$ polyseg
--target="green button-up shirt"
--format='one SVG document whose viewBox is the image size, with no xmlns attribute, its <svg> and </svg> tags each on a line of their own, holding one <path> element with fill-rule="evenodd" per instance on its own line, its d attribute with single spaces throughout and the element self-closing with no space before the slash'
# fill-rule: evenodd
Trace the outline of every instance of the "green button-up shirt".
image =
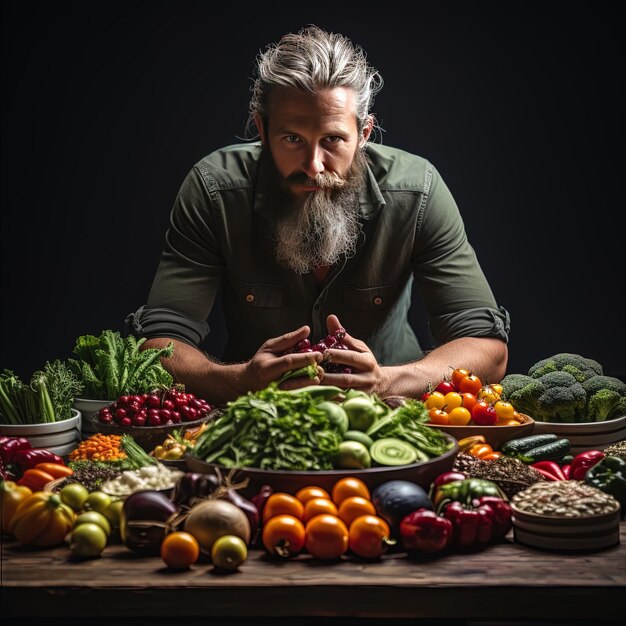
<svg viewBox="0 0 626 626">
<path fill-rule="evenodd" d="M 299 275 L 276 262 L 272 241 L 272 211 L 264 191 L 267 175 L 259 143 L 236 144 L 216 151 L 199 161 L 187 175 L 175 200 L 163 254 L 146 304 L 128 318 L 135 332 L 146 337 L 172 337 L 198 346 L 210 330 L 206 321 L 221 288 L 228 337 L 223 359 L 230 362 L 248 360 L 266 340 L 310 324 L 312 342 L 326 336 L 326 316 L 334 312 L 350 334 L 366 342 L 382 365 L 398 364 L 421 358 L 422 350 L 407 318 L 414 279 L 427 310 L 432 335 L 439 344 L 464 336 L 508 338 L 509 320 L 507 312 L 498 306 L 467 237 L 456 203 L 437 170 L 427 160 L 401 150 L 376 144 L 367 145 L 368 171 L 367 182 L 359 197 L 362 228 L 356 254 L 334 265 L 320 286 L 311 274 Z"/>
</svg>

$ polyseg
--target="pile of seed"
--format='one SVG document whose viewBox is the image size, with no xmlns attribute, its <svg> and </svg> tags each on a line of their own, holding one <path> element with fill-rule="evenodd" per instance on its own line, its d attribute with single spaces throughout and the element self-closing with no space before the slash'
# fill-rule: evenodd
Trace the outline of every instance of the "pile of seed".
<svg viewBox="0 0 626 626">
<path fill-rule="evenodd" d="M 619 503 L 614 497 L 580 481 L 570 480 L 568 481 L 548 481 L 537 483 L 518 493 L 512 498 L 512 502 L 519 510 L 529 513 L 556 517 L 575 518 L 594 516 L 611 513 L 619 509 Z"/>
<path fill-rule="evenodd" d="M 622 440 L 604 448 L 603 452 L 608 456 L 616 456 L 621 458 L 626 459 L 626 440 Z"/>
<path fill-rule="evenodd" d="M 544 477 L 532 467 L 519 460 L 503 455 L 496 460 L 486 461 L 469 454 L 459 453 L 455 459 L 453 466 L 453 471 L 459 471 L 465 473 L 468 477 L 486 479 L 497 483 L 509 498 L 535 483 L 545 481 Z"/>
<path fill-rule="evenodd" d="M 55 491 L 60 491 L 66 484 L 78 482 L 84 485 L 90 492 L 98 490 L 104 482 L 111 480 L 121 475 L 123 468 L 109 464 L 87 461 L 72 463 L 73 474 L 67 477 L 55 487 Z"/>
</svg>

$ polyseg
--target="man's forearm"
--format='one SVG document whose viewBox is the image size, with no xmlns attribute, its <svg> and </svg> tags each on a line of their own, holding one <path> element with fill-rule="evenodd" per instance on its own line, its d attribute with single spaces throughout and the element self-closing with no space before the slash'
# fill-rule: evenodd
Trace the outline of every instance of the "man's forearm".
<svg viewBox="0 0 626 626">
<path fill-rule="evenodd" d="M 421 360 L 397 366 L 384 367 L 385 381 L 385 395 L 398 395 L 410 397 L 419 397 L 428 387 L 429 381 L 435 387 L 442 379 L 451 377 L 452 368 L 462 368 L 470 370 L 478 376 L 484 384 L 498 382 L 505 376 L 508 359 L 508 351 L 507 344 L 499 339 L 489 338 L 461 338 L 438 347 Z"/>
<path fill-rule="evenodd" d="M 158 348 L 167 346 L 170 342 L 174 343 L 174 351 L 172 357 L 163 357 L 161 361 L 163 366 L 174 378 L 176 382 L 184 384 L 186 390 L 199 396 L 214 404 L 222 404 L 243 394 L 247 391 L 241 387 L 244 364 L 221 364 L 210 360 L 206 355 L 196 348 L 183 342 L 169 338 L 155 338 L 147 340 L 141 348 Z"/>
</svg>

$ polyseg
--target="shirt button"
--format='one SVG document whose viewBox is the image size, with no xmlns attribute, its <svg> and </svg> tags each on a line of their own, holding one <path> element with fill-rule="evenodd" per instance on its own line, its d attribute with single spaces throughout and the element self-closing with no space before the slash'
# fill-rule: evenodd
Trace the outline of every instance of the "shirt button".
<svg viewBox="0 0 626 626">
<path fill-rule="evenodd" d="M 373 301 L 374 305 L 379 306 L 383 303 L 383 299 L 379 296 L 378 296 L 373 299 Z"/>
<path fill-rule="evenodd" d="M 255 299 L 253 294 L 247 294 L 245 298 L 248 303 L 252 303 L 254 300 Z"/>
</svg>

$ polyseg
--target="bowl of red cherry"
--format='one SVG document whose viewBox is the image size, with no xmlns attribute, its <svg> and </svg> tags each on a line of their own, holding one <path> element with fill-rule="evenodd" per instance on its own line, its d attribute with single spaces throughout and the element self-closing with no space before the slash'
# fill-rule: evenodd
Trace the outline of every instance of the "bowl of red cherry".
<svg viewBox="0 0 626 626">
<path fill-rule="evenodd" d="M 93 413 L 90 418 L 93 431 L 108 434 L 129 434 L 145 450 L 151 450 L 171 432 L 175 430 L 193 428 L 214 418 L 217 414 L 215 407 L 206 400 L 197 397 L 192 393 L 186 393 L 182 387 L 178 386 L 169 389 L 155 390 L 149 394 L 121 396 L 114 402 Z"/>
</svg>

